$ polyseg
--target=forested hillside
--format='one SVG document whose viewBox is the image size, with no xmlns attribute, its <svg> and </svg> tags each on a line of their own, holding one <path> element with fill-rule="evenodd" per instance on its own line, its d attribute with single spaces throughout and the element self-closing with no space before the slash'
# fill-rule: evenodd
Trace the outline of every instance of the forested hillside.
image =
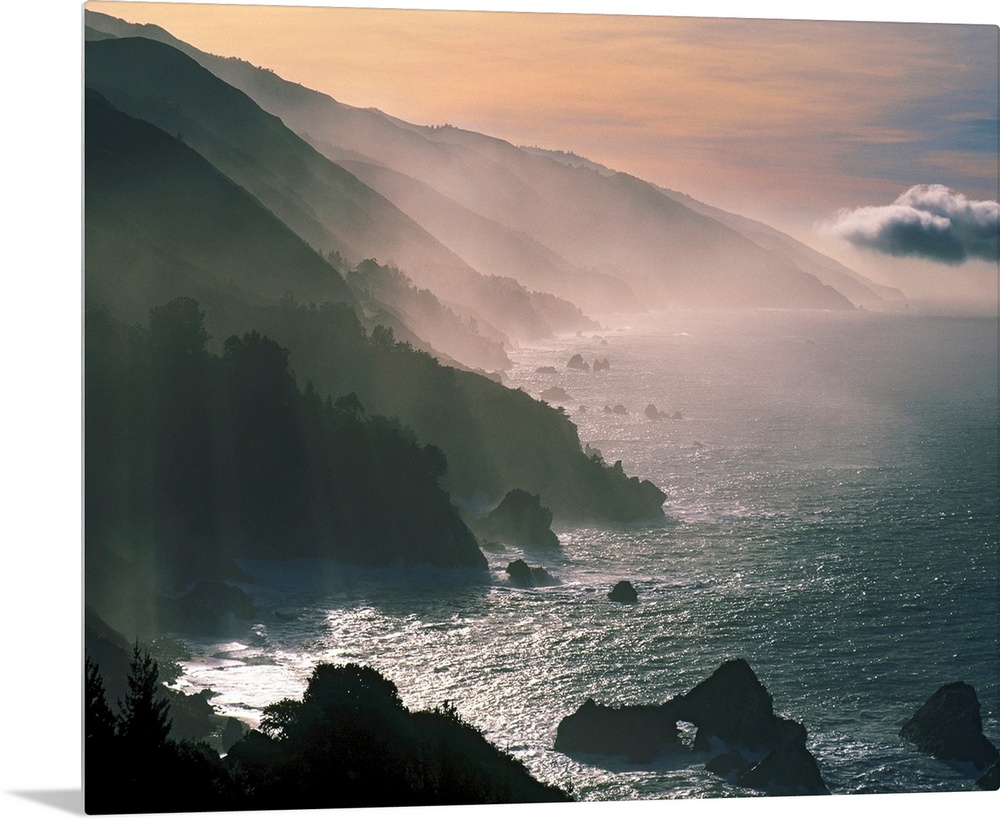
<svg viewBox="0 0 1000 820">
<path fill-rule="evenodd" d="M 371 414 L 397 416 L 415 431 L 421 442 L 441 448 L 450 463 L 444 484 L 455 496 L 497 501 L 516 486 L 538 495 L 562 519 L 624 520 L 660 516 L 663 497 L 656 489 L 584 456 L 573 424 L 558 410 L 479 375 L 450 368 L 381 332 L 369 338 L 354 309 L 354 298 L 337 272 L 248 195 L 184 144 L 151 125 L 122 114 L 97 95 L 89 95 L 86 116 L 86 305 L 131 322 L 145 320 L 149 309 L 177 297 L 194 297 L 205 311 L 205 327 L 216 347 L 231 335 L 257 329 L 289 348 L 291 366 L 303 381 L 311 380 L 322 395 L 341 396 L 354 392 Z"/>
<path fill-rule="evenodd" d="M 483 494 L 481 501 L 499 502 L 509 489 L 520 488 L 540 496 L 560 521 L 624 521 L 662 517 L 663 493 L 648 481 L 642 481 L 583 453 L 576 427 L 563 411 L 480 375 L 440 365 L 435 359 L 394 340 L 384 329 L 367 338 L 353 311 L 339 305 L 306 306 L 286 300 L 253 313 L 253 326 L 289 345 L 293 366 L 300 378 L 311 380 L 319 393 L 337 395 L 356 393 L 370 412 L 399 417 L 415 430 L 420 440 L 432 443 L 445 453 L 449 466 L 442 483 L 463 502 Z"/>
<path fill-rule="evenodd" d="M 356 395 L 320 396 L 308 382 L 301 390 L 289 368 L 288 350 L 255 330 L 225 340 L 221 357 L 208 353 L 202 313 L 195 301 L 181 297 L 151 310 L 148 327 L 123 324 L 101 310 L 86 315 L 86 463 L 85 510 L 88 553 L 88 598 L 92 604 L 118 597 L 118 571 L 133 572 L 133 587 L 146 575 L 149 590 L 187 583 L 199 577 L 232 577 L 237 558 L 323 557 L 357 564 L 416 563 L 484 569 L 487 563 L 440 483 L 448 464 L 439 448 L 421 443 L 400 420 L 369 414 Z"/>
</svg>

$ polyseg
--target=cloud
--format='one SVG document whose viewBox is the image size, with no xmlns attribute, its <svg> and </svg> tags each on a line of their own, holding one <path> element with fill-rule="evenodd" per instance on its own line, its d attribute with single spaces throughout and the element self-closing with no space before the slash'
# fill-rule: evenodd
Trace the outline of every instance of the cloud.
<svg viewBox="0 0 1000 820">
<path fill-rule="evenodd" d="M 1000 202 L 971 200 L 962 194 L 941 185 L 914 185 L 889 205 L 840 210 L 829 227 L 831 233 L 856 245 L 894 256 L 914 256 L 951 264 L 959 264 L 969 259 L 981 259 L 994 262 L 1000 260 Z"/>
</svg>

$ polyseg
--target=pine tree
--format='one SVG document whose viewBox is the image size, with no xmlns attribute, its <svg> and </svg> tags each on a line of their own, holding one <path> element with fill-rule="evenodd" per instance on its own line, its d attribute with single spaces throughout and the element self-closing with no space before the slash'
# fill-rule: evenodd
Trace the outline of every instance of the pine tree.
<svg viewBox="0 0 1000 820">
<path fill-rule="evenodd" d="M 159 679 L 158 666 L 147 651 L 141 650 L 136 640 L 127 680 L 128 688 L 124 703 L 120 705 L 120 713 L 118 724 L 118 734 L 133 753 L 155 752 L 165 744 L 172 723 L 168 716 L 169 704 L 165 697 L 158 697 Z"/>
<path fill-rule="evenodd" d="M 116 720 L 107 702 L 105 686 L 98 665 L 87 656 L 85 665 L 84 766 L 84 792 L 85 812 L 92 814 L 110 813 L 118 808 L 116 790 L 110 786 L 112 779 L 109 772 L 117 772 L 120 764 L 116 734 Z"/>
<path fill-rule="evenodd" d="M 85 732 L 86 750 L 105 748 L 114 739 L 116 721 L 107 702 L 104 684 L 99 668 L 88 656 L 85 662 L 86 675 L 85 688 Z"/>
</svg>

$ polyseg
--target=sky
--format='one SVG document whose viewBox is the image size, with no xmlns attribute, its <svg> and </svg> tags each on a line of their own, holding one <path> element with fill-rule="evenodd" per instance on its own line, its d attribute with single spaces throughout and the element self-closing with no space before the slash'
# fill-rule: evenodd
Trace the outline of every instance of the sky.
<svg viewBox="0 0 1000 820">
<path fill-rule="evenodd" d="M 943 248 L 963 240 L 959 226 L 943 231 L 918 207 L 902 215 L 898 200 L 915 186 L 943 186 L 955 198 L 985 203 L 998 201 L 998 41 L 996 25 L 666 17 L 646 14 L 572 14 L 174 3 L 90 2 L 87 7 L 135 22 L 153 22 L 206 52 L 241 57 L 351 105 L 376 108 L 416 124 L 449 123 L 525 145 L 570 151 L 783 229 L 881 281 L 923 294 L 938 290 L 950 295 L 995 291 L 996 254 L 956 253 Z M 606 11 L 612 4 L 573 3 L 569 8 Z M 993 231 L 997 219 L 989 214 L 980 230 Z"/>
</svg>

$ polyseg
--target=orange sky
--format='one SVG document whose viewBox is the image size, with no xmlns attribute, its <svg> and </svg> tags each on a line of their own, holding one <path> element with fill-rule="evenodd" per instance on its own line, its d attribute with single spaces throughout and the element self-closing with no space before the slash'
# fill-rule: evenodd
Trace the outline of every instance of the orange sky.
<svg viewBox="0 0 1000 820">
<path fill-rule="evenodd" d="M 243 58 L 352 105 L 374 107 L 419 124 L 450 123 L 524 144 L 571 151 L 715 204 L 801 233 L 839 208 L 888 203 L 913 183 L 942 183 L 975 198 L 997 198 L 997 29 L 990 26 L 830 23 L 568 14 L 536 14 L 115 2 L 93 2 L 85 7 L 135 22 L 153 22 L 205 51 Z"/>
</svg>

